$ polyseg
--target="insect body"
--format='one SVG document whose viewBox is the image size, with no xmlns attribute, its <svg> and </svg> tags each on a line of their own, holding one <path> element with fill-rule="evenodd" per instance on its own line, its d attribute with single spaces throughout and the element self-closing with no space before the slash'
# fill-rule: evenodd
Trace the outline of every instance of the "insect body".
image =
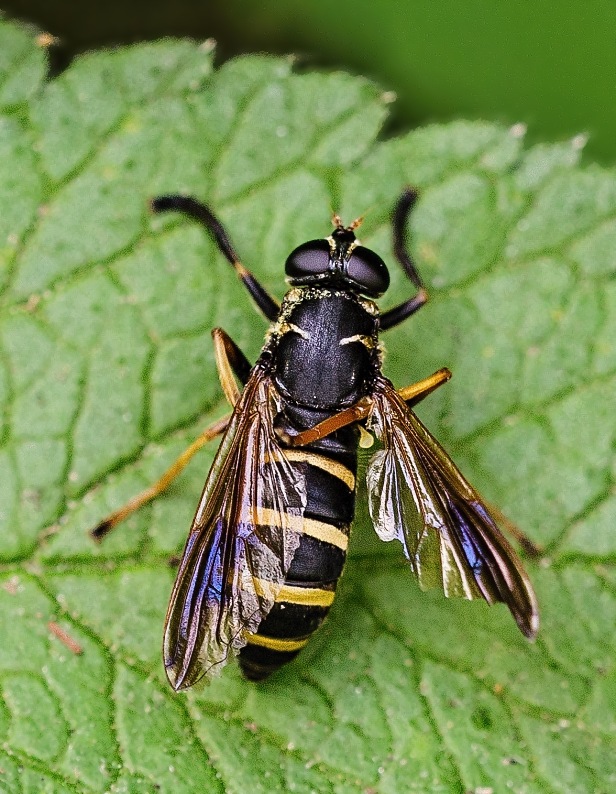
<svg viewBox="0 0 616 794">
<path fill-rule="evenodd" d="M 490 511 L 410 408 L 451 377 L 446 368 L 399 392 L 381 373 L 379 334 L 416 312 L 428 299 L 420 277 L 405 248 L 404 228 L 417 195 L 408 189 L 399 200 L 393 213 L 394 253 L 417 290 L 413 297 L 381 315 L 375 301 L 389 286 L 389 274 L 381 257 L 360 245 L 354 233 L 360 221 L 345 227 L 336 215 L 332 236 L 300 245 L 286 260 L 286 273 L 291 286 L 280 307 L 240 262 L 221 224 L 206 206 L 186 196 L 162 196 L 153 202 L 154 211 L 177 210 L 196 218 L 208 228 L 259 307 L 272 324 L 259 359 L 253 368 L 233 341 L 219 328 L 213 332 L 221 385 L 234 409 L 232 415 L 208 429 L 160 482 L 103 522 L 94 532 L 99 538 L 124 516 L 165 488 L 197 448 L 220 432 L 225 432 L 193 521 L 170 600 L 164 635 L 164 663 L 170 683 L 177 691 L 215 673 L 235 651 L 246 678 L 260 680 L 296 656 L 328 613 L 344 563 L 354 508 L 358 446 L 367 429 L 381 443 L 367 469 L 369 507 L 375 528 L 382 540 L 398 539 L 422 587 L 439 585 L 447 595 L 506 602 L 523 634 L 532 639 L 538 628 L 538 608 L 532 586 L 516 554 L 499 529 Z M 234 376 L 244 385 L 240 394 Z"/>
</svg>

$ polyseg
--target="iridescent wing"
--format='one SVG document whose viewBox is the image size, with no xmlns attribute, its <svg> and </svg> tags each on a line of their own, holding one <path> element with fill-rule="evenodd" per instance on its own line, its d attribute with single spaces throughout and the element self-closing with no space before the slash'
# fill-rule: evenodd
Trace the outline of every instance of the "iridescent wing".
<svg viewBox="0 0 616 794">
<path fill-rule="evenodd" d="M 468 599 L 483 598 L 489 603 L 505 602 L 523 634 L 531 639 L 537 634 L 539 621 L 537 601 L 531 583 L 515 551 L 503 535 L 485 503 L 460 472 L 444 450 L 397 393 L 389 381 L 380 377 L 375 386 L 371 428 L 384 447 L 370 460 L 367 472 L 367 483 L 371 516 L 378 535 L 384 540 L 399 539 L 422 589 L 439 586 L 447 596 L 460 596 Z"/>
<path fill-rule="evenodd" d="M 204 676 L 210 677 L 221 669 L 230 656 L 246 644 L 245 634 L 255 632 L 273 605 L 300 541 L 302 515 L 306 503 L 305 484 L 301 474 L 290 464 L 273 431 L 277 394 L 268 375 L 260 367 L 255 367 L 235 409 L 207 479 L 183 554 L 170 600 L 165 626 L 163 649 L 165 668 L 171 685 L 177 690 L 189 687 Z"/>
</svg>

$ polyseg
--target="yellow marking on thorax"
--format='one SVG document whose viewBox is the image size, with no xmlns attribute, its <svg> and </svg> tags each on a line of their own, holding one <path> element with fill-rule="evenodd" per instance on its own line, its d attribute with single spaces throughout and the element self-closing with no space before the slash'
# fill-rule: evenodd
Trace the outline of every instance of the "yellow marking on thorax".
<svg viewBox="0 0 616 794">
<path fill-rule="evenodd" d="M 288 333 L 296 333 L 304 339 L 310 339 L 310 334 L 299 326 L 286 320 L 282 320 L 282 321 L 278 323 L 276 331 L 279 336 L 283 336 Z"/>
<path fill-rule="evenodd" d="M 343 338 L 339 341 L 339 345 L 342 346 L 353 343 L 357 342 L 363 344 L 366 348 L 371 349 L 375 347 L 377 343 L 373 337 L 371 336 L 359 334 L 355 334 L 355 335 L 348 337 Z"/>
<path fill-rule="evenodd" d="M 284 527 L 289 530 L 304 534 L 330 544 L 346 551 L 349 540 L 348 536 L 335 526 L 313 519 L 287 513 L 284 517 Z M 256 506 L 253 507 L 256 523 L 265 526 L 279 527 L 281 520 L 280 511 Z"/>
<path fill-rule="evenodd" d="M 270 637 L 263 635 L 247 633 L 246 637 L 248 644 L 264 647 L 271 650 L 285 652 L 300 650 L 308 643 L 309 638 L 298 640 L 293 640 Z"/>
<path fill-rule="evenodd" d="M 325 456 L 299 449 L 296 450 L 284 449 L 284 457 L 290 461 L 305 462 L 318 468 L 330 474 L 345 483 L 350 490 L 354 490 L 356 481 L 355 477 L 351 470 L 342 464 Z M 271 462 L 272 458 L 268 454 L 263 461 L 266 463 Z"/>
</svg>

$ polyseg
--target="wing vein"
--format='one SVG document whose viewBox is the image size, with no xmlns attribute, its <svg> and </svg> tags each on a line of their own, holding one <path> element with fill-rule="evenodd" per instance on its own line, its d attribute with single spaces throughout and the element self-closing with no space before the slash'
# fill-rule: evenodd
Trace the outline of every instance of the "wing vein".
<svg viewBox="0 0 616 794">
<path fill-rule="evenodd" d="M 375 383 L 372 428 L 384 448 L 375 454 L 368 466 L 367 479 L 370 511 L 376 531 L 383 540 L 399 539 L 422 588 L 439 586 L 447 596 L 458 595 L 468 599 L 482 598 L 491 604 L 497 601 L 506 603 L 522 632 L 532 639 L 538 630 L 538 606 L 531 583 L 516 553 L 500 530 L 489 509 L 458 469 L 441 446 L 399 396 L 389 381 L 380 377 Z"/>
</svg>

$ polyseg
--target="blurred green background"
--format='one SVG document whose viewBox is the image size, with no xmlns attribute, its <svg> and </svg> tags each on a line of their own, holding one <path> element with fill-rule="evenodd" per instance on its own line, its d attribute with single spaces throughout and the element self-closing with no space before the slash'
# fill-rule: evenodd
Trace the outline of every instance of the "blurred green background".
<svg viewBox="0 0 616 794">
<path fill-rule="evenodd" d="M 62 38 L 54 57 L 55 68 L 62 68 L 75 53 L 104 45 L 175 35 L 217 39 L 219 60 L 244 52 L 297 53 L 300 67 L 339 67 L 367 74 L 398 94 L 391 125 L 405 127 L 459 117 L 490 119 L 507 123 L 526 122 L 531 141 L 566 138 L 583 132 L 589 135 L 587 156 L 607 162 L 616 161 L 616 3 L 612 0 L 443 0 L 309 0 L 226 0 L 225 4 L 193 0 L 92 0 L 86 4 L 67 0 L 6 0 L 3 7 L 9 16 L 32 22 Z"/>
</svg>

